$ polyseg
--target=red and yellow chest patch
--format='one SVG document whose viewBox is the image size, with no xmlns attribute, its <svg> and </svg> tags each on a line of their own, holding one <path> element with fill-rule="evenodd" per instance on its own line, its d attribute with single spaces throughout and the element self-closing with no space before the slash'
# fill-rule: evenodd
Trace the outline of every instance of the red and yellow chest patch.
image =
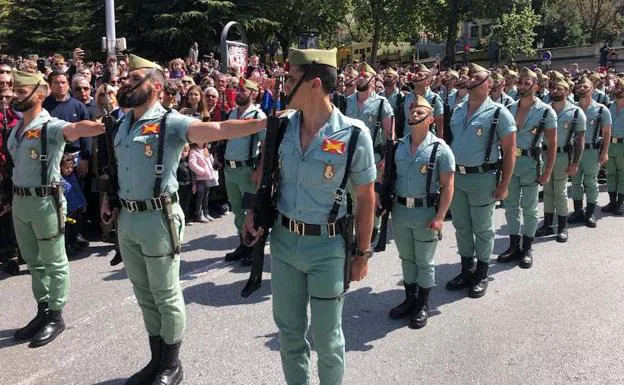
<svg viewBox="0 0 624 385">
<path fill-rule="evenodd" d="M 159 134 L 160 130 L 160 126 L 159 123 L 147 123 L 141 127 L 141 135 Z"/>
<path fill-rule="evenodd" d="M 323 139 L 321 150 L 325 152 L 339 154 L 344 154 L 345 152 L 346 147 L 346 143 L 341 141 L 329 139 Z"/>
<path fill-rule="evenodd" d="M 25 131 L 25 133 L 24 134 L 26 139 L 35 139 L 40 138 L 41 134 L 41 130 L 40 128 L 38 129 Z"/>
</svg>

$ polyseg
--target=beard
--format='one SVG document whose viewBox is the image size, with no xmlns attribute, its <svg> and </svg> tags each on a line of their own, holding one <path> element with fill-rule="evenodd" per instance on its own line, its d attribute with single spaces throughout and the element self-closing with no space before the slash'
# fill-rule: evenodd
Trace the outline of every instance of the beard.
<svg viewBox="0 0 624 385">
<path fill-rule="evenodd" d="M 531 89 L 525 90 L 518 89 L 518 95 L 521 97 L 525 97 L 530 95 L 531 91 Z"/>
<path fill-rule="evenodd" d="M 356 90 L 359 92 L 364 92 L 368 90 L 369 88 L 370 83 L 368 82 L 362 84 L 358 83 L 356 85 Z"/>
<path fill-rule="evenodd" d="M 15 111 L 20 112 L 24 112 L 29 110 L 33 107 L 35 103 L 34 102 L 31 98 L 28 98 L 28 99 L 21 101 L 14 100 L 12 103 L 12 109 Z"/>
<path fill-rule="evenodd" d="M 124 85 L 119 89 L 117 98 L 119 106 L 125 108 L 132 108 L 140 106 L 146 103 L 151 97 L 154 91 L 151 89 L 148 91 L 144 91 L 137 88 L 137 89 L 132 90 L 132 87 L 128 85 Z"/>
<path fill-rule="evenodd" d="M 240 106 L 244 106 L 248 104 L 250 102 L 251 96 L 245 98 L 237 95 L 235 99 L 235 101 L 236 105 Z"/>
<path fill-rule="evenodd" d="M 565 95 L 553 95 L 551 92 L 550 96 L 551 100 L 555 102 L 559 102 L 564 100 L 565 99 Z"/>
</svg>

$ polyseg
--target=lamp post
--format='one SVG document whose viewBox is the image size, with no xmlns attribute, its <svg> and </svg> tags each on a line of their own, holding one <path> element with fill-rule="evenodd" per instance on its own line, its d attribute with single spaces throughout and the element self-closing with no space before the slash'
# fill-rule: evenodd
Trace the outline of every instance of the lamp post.
<svg viewBox="0 0 624 385">
<path fill-rule="evenodd" d="M 538 68 L 541 68 L 541 59 L 540 50 L 543 49 L 544 44 L 544 40 L 542 39 L 540 39 L 540 40 L 536 42 L 537 51 L 538 63 Z"/>
</svg>

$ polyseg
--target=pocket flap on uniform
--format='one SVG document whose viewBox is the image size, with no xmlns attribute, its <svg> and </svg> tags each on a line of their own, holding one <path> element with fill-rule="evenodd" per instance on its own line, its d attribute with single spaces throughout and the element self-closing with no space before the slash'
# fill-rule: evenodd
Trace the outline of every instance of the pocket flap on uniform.
<svg viewBox="0 0 624 385">
<path fill-rule="evenodd" d="M 347 157 L 346 150 L 344 154 L 340 154 L 321 151 L 315 153 L 313 158 L 322 162 L 326 164 L 341 164 L 346 163 Z"/>
<path fill-rule="evenodd" d="M 158 135 L 151 134 L 153 135 L 142 135 L 134 137 L 133 140 L 134 141 L 140 142 L 144 144 L 150 144 L 158 140 Z"/>
</svg>

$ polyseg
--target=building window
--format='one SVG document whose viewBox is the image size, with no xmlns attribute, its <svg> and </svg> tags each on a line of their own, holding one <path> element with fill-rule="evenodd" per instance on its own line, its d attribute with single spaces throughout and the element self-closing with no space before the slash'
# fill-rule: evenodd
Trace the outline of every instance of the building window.
<svg viewBox="0 0 624 385">
<path fill-rule="evenodd" d="M 369 47 L 367 47 L 366 50 L 366 52 L 371 52 L 371 48 Z"/>
<path fill-rule="evenodd" d="M 487 24 L 482 26 L 482 37 L 486 37 L 490 35 L 491 33 L 491 24 Z"/>
<path fill-rule="evenodd" d="M 470 38 L 479 37 L 479 25 L 472 25 L 470 28 Z"/>
</svg>

